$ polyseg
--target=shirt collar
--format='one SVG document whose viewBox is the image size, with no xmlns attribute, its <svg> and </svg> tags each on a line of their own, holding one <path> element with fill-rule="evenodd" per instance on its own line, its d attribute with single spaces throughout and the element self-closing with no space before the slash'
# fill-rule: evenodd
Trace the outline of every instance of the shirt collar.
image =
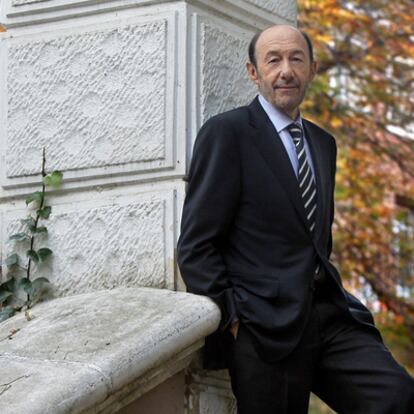
<svg viewBox="0 0 414 414">
<path fill-rule="evenodd" d="M 288 116 L 282 112 L 277 109 L 271 104 L 261 95 L 259 93 L 258 99 L 263 108 L 278 132 L 279 133 L 289 126 L 293 122 L 301 126 L 303 131 L 302 119 L 299 111 L 297 118 L 294 121 Z"/>
</svg>

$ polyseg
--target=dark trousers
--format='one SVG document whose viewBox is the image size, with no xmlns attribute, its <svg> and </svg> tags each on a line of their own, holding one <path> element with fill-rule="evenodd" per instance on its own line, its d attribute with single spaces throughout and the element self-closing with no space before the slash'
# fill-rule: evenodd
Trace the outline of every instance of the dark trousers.
<svg viewBox="0 0 414 414">
<path fill-rule="evenodd" d="M 241 324 L 237 338 L 233 342 L 233 349 L 229 369 L 233 391 L 237 400 L 238 414 L 304 414 L 308 412 L 310 392 L 315 393 L 335 411 L 340 414 L 414 414 L 414 381 L 394 359 L 383 343 L 379 333 L 376 329 L 364 326 L 356 322 L 350 316 L 330 302 L 328 294 L 321 289 L 313 303 L 312 312 L 300 343 L 288 357 L 275 363 L 264 362 L 258 355 L 254 346 L 254 341 L 245 325 Z"/>
</svg>

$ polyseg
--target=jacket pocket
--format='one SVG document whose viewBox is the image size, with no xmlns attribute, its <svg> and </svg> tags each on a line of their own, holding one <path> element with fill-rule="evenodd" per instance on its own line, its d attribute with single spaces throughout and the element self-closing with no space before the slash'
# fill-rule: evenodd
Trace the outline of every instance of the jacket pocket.
<svg viewBox="0 0 414 414">
<path fill-rule="evenodd" d="M 234 290 L 239 293 L 239 297 L 243 298 L 243 291 L 246 291 L 251 294 L 262 297 L 267 298 L 276 298 L 279 294 L 279 280 L 276 275 L 262 274 L 257 274 L 237 272 L 229 272 L 228 274 Z"/>
</svg>

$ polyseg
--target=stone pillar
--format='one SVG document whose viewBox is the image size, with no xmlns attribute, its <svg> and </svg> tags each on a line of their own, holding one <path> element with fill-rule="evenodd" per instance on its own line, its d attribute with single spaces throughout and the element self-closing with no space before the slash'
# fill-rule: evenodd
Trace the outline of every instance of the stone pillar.
<svg viewBox="0 0 414 414">
<path fill-rule="evenodd" d="M 3 259 L 11 249 L 8 238 L 25 215 L 25 196 L 39 188 L 42 147 L 46 148 L 47 170 L 61 170 L 64 174 L 64 186 L 49 197 L 53 212 L 48 225 L 49 231 L 47 243 L 55 252 L 53 260 L 36 272 L 50 279 L 55 297 L 94 291 L 105 288 L 147 286 L 171 289 L 184 289 L 175 263 L 175 250 L 185 186 L 182 178 L 187 170 L 196 133 L 203 122 L 212 115 L 250 101 L 254 95 L 254 89 L 250 87 L 244 67 L 248 42 L 256 30 L 275 23 L 296 23 L 296 1 L 288 0 L 2 0 L 0 21 L 8 30 L 0 35 L 0 217 L 1 251 Z M 230 394 L 226 377 L 196 371 L 196 381 L 190 386 L 188 413 L 226 413 Z"/>
</svg>

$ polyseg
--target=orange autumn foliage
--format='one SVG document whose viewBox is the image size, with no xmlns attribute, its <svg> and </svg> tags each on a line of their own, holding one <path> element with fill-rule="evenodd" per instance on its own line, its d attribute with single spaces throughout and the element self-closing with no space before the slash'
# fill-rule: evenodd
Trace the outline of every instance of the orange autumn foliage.
<svg viewBox="0 0 414 414">
<path fill-rule="evenodd" d="M 348 286 L 366 294 L 367 303 L 379 300 L 393 317 L 393 321 L 403 327 L 404 339 L 408 335 L 414 342 L 414 295 L 401 295 L 399 289 L 402 283 L 414 294 L 414 274 L 406 275 L 402 282 L 401 273 L 402 262 L 396 250 L 396 238 L 393 226 L 398 214 L 396 196 L 403 196 L 405 200 L 414 200 L 414 139 L 414 58 L 414 3 L 410 0 L 389 1 L 379 0 L 299 0 L 299 27 L 305 30 L 313 40 L 317 59 L 319 63 L 319 73 L 304 104 L 304 113 L 323 127 L 331 131 L 337 139 L 338 152 L 336 196 L 336 215 L 334 225 L 334 260 L 339 266 Z"/>
</svg>

